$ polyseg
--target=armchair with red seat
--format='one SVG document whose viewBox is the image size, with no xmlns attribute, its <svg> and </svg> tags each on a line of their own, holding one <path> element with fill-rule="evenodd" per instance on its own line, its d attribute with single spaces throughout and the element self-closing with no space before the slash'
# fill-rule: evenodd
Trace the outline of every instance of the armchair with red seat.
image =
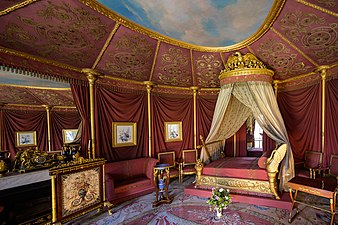
<svg viewBox="0 0 338 225">
<path fill-rule="evenodd" d="M 320 152 L 310 151 L 306 151 L 305 154 L 304 159 L 304 163 L 302 167 L 297 167 L 295 168 L 296 176 L 307 177 L 314 179 L 316 178 L 316 174 L 318 173 L 319 174 L 322 170 L 322 162 L 323 154 Z"/>
<path fill-rule="evenodd" d="M 179 177 L 179 183 L 180 181 L 180 175 L 179 168 L 179 164 L 180 163 L 176 162 L 175 153 L 174 151 L 166 151 L 168 152 L 164 152 L 158 153 L 158 160 L 160 164 L 168 164 L 169 166 L 169 170 L 170 178 L 174 178 Z"/>
<path fill-rule="evenodd" d="M 323 181 L 329 183 L 333 185 L 337 185 L 338 183 L 338 155 L 331 155 L 330 159 L 330 163 L 328 167 L 326 168 L 322 168 L 323 172 L 324 170 L 323 178 L 321 178 Z"/>
<path fill-rule="evenodd" d="M 153 192 L 155 190 L 154 181 L 153 175 L 154 167 L 157 164 L 158 160 L 153 158 L 144 157 L 135 159 L 121 161 L 106 163 L 105 166 L 105 176 L 106 198 L 109 202 L 115 204 L 143 195 Z"/>
<path fill-rule="evenodd" d="M 198 151 L 195 149 L 191 149 L 187 150 L 182 150 L 182 162 L 180 166 L 180 181 L 183 182 L 183 179 L 184 175 L 189 175 L 196 174 L 196 171 L 195 166 L 197 162 L 198 156 Z"/>
</svg>

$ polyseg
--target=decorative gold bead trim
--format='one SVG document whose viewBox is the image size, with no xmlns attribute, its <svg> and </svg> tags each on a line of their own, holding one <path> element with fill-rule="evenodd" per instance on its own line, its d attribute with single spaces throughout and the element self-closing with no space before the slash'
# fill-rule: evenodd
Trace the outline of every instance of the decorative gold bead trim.
<svg viewBox="0 0 338 225">
<path fill-rule="evenodd" d="M 96 69 L 95 68 L 101 59 L 104 53 L 108 47 L 111 41 L 114 36 L 120 25 L 119 23 L 116 23 L 108 38 L 105 43 L 100 53 L 92 67 L 92 69 Z"/>
<path fill-rule="evenodd" d="M 76 67 L 75 67 L 65 64 L 50 60 L 49 60 L 35 56 L 13 50 L 2 47 L 0 47 L 0 52 L 3 53 L 11 55 L 14 55 L 23 58 L 35 61 L 46 64 L 62 68 L 68 70 L 79 72 L 81 72 L 81 69 Z"/>
<path fill-rule="evenodd" d="M 0 84 L 0 86 L 4 86 L 20 88 L 38 89 L 46 90 L 50 90 L 65 91 L 69 91 L 72 89 L 68 88 L 58 88 L 48 87 L 44 87 L 28 86 L 21 85 L 7 84 Z"/>
<path fill-rule="evenodd" d="M 28 5 L 37 1 L 39 0 L 27 0 L 25 1 L 24 1 L 15 5 L 4 10 L 0 11 L 0 16 L 6 15 L 7 14 L 11 12 L 24 7 Z"/>
<path fill-rule="evenodd" d="M 297 2 L 298 2 L 305 5 L 313 8 L 329 15 L 336 17 L 338 17 L 338 14 L 336 13 L 321 7 L 305 1 L 303 0 L 297 0 Z"/>
<path fill-rule="evenodd" d="M 267 75 L 272 77 L 274 75 L 274 71 L 267 69 L 251 69 L 247 68 L 249 69 L 240 69 L 232 71 L 226 72 L 221 72 L 221 74 L 219 76 L 219 80 L 220 80 L 224 79 L 228 77 L 239 76 L 243 76 L 256 74 L 263 75 Z"/>
</svg>

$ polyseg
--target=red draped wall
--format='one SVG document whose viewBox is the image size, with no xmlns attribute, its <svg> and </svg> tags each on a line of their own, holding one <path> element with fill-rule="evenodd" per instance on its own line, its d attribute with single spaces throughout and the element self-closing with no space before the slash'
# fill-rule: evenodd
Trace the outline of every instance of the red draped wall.
<svg viewBox="0 0 338 225">
<path fill-rule="evenodd" d="M 80 115 L 82 124 L 82 134 L 81 141 L 82 151 L 81 155 L 86 158 L 88 158 L 88 143 L 91 138 L 90 133 L 90 100 L 89 89 L 88 85 L 81 85 L 73 83 L 70 84 L 74 100 L 76 106 Z"/>
<path fill-rule="evenodd" d="M 51 129 L 50 127 L 51 137 L 51 149 L 52 151 L 61 150 L 63 145 L 63 138 L 62 129 L 77 129 L 81 120 L 81 118 L 78 112 L 76 111 L 55 111 L 51 110 L 50 113 L 50 121 Z"/>
<path fill-rule="evenodd" d="M 304 155 L 304 152 L 308 150 L 315 151 L 321 151 L 321 88 L 320 84 L 319 84 L 297 90 L 279 93 L 277 97 L 280 110 L 284 120 L 295 159 L 302 160 Z"/>
<path fill-rule="evenodd" d="M 332 153 L 338 155 L 338 79 L 334 79 L 327 82 L 326 89 L 326 98 L 325 121 L 325 137 L 324 154 L 324 158 L 323 163 L 324 161 L 324 167 L 328 165 L 330 161 L 330 157 Z"/>
<path fill-rule="evenodd" d="M 181 158 L 181 149 L 190 149 L 194 147 L 193 130 L 193 96 L 173 97 L 175 96 L 163 96 L 155 94 L 152 97 L 152 102 L 151 106 L 152 110 L 152 146 L 154 153 L 155 158 L 159 152 L 171 151 L 175 151 L 177 159 Z M 164 122 L 178 122 L 180 121 L 182 122 L 182 133 L 183 141 L 175 142 L 165 142 L 165 133 Z"/>
<path fill-rule="evenodd" d="M 262 147 L 263 152 L 267 152 L 267 151 L 269 152 L 275 149 L 276 145 L 276 142 L 274 140 L 267 136 L 267 134 L 263 132 L 263 136 Z"/>
<path fill-rule="evenodd" d="M 46 111 L 39 111 L 21 110 L 23 111 L 15 110 L 4 110 L 2 114 L 3 116 L 2 144 L 4 150 L 9 150 L 11 154 L 11 157 L 13 160 L 16 152 L 16 142 L 15 131 L 36 131 L 36 139 L 39 150 L 44 151 L 48 151 L 48 140 L 47 131 L 48 127 L 47 122 L 47 116 Z"/>
<path fill-rule="evenodd" d="M 148 125 L 147 96 L 146 92 L 139 94 L 123 93 L 110 90 L 103 87 L 97 86 L 95 90 L 95 116 L 96 136 L 96 149 L 97 157 L 102 157 L 110 161 L 117 161 L 148 156 Z M 118 147 L 114 148 L 112 146 L 112 122 L 137 122 L 137 146 Z"/>
<path fill-rule="evenodd" d="M 234 136 L 231 137 L 226 140 L 225 149 L 225 156 L 228 157 L 232 157 L 234 156 L 239 157 L 243 157 L 247 156 L 247 146 L 246 139 L 247 141 L 246 128 L 246 123 L 244 123 L 241 127 L 236 133 L 236 155 L 233 154 L 235 154 L 234 147 Z"/>
<path fill-rule="evenodd" d="M 204 139 L 205 140 L 209 133 L 212 121 L 214 111 L 218 95 L 214 95 L 216 96 L 207 96 L 209 97 L 201 96 L 197 96 L 196 107 L 196 114 L 197 126 L 196 124 L 197 130 L 196 135 L 197 141 L 197 145 L 201 145 L 200 136 L 201 134 Z M 197 149 L 199 150 L 199 154 L 200 156 L 201 149 Z"/>
</svg>

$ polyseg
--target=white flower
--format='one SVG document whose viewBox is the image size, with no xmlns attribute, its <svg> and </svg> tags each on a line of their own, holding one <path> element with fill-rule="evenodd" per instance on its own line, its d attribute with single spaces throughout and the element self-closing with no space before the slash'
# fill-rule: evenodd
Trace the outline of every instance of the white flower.
<svg viewBox="0 0 338 225">
<path fill-rule="evenodd" d="M 222 192 L 225 190 L 222 188 L 220 188 L 219 191 Z"/>
</svg>

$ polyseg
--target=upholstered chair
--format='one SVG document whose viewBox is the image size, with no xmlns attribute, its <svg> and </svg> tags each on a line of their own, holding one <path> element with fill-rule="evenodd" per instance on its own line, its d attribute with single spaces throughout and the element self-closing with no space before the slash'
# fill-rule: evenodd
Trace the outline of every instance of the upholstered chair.
<svg viewBox="0 0 338 225">
<path fill-rule="evenodd" d="M 316 177 L 317 172 L 319 174 L 322 170 L 322 162 L 323 154 L 320 152 L 310 151 L 306 151 L 305 154 L 304 163 L 303 167 L 296 170 L 296 176 L 308 177 L 313 179 L 317 178 Z"/>
<path fill-rule="evenodd" d="M 175 152 L 173 151 L 167 151 L 169 152 L 164 152 L 158 153 L 158 158 L 159 164 L 168 164 L 170 168 L 169 167 L 170 178 L 172 178 L 179 177 L 180 173 L 179 172 L 179 163 L 176 162 L 175 156 Z"/>
<path fill-rule="evenodd" d="M 182 162 L 180 166 L 180 170 L 181 182 L 183 181 L 184 175 L 189 175 L 196 174 L 195 166 L 198 158 L 198 153 L 196 149 L 191 149 L 187 150 L 182 150 Z"/>
</svg>

